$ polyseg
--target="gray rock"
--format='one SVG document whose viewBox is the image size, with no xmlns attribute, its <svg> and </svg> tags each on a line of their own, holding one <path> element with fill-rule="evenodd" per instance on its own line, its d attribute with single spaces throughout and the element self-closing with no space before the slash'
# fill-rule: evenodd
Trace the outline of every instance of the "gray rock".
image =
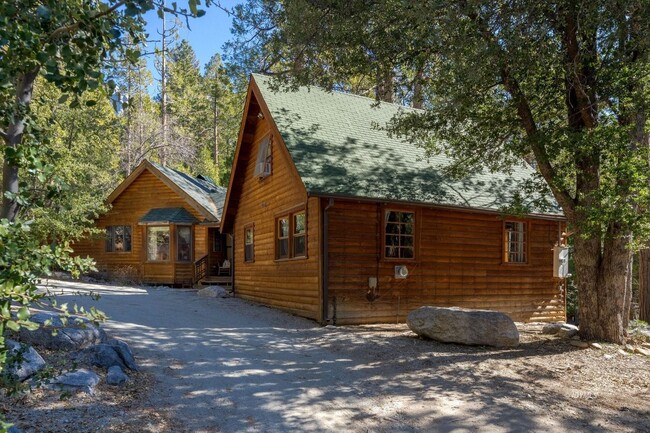
<svg viewBox="0 0 650 433">
<path fill-rule="evenodd" d="M 590 347 L 590 343 L 585 341 L 577 340 L 571 340 L 570 343 L 572 346 L 580 348 L 586 348 Z"/>
<path fill-rule="evenodd" d="M 568 324 L 563 324 L 559 330 L 557 334 L 559 337 L 564 338 L 570 338 L 576 336 L 578 333 L 578 327 L 574 325 Z"/>
<path fill-rule="evenodd" d="M 7 364 L 3 375 L 8 375 L 12 379 L 22 381 L 30 377 L 39 371 L 45 368 L 46 364 L 44 360 L 38 352 L 32 347 L 7 338 L 6 343 L 8 351 L 9 360 L 14 360 Z"/>
<path fill-rule="evenodd" d="M 21 429 L 20 431 L 15 425 L 12 425 L 7 431 L 7 433 L 21 433 Z"/>
<path fill-rule="evenodd" d="M 562 323 L 549 323 L 544 325 L 541 332 L 543 334 L 549 335 L 553 335 L 557 334 L 560 330 L 562 326 Z"/>
<path fill-rule="evenodd" d="M 88 364 L 100 367 L 107 368 L 107 369 L 113 366 L 119 366 L 123 369 L 127 368 L 122 358 L 117 351 L 114 346 L 107 344 L 98 344 L 82 350 L 76 357 L 77 362 L 84 364 Z"/>
<path fill-rule="evenodd" d="M 107 375 L 106 380 L 109 385 L 122 385 L 128 380 L 128 376 L 124 372 L 121 367 L 116 365 L 109 368 Z"/>
<path fill-rule="evenodd" d="M 49 386 L 49 387 L 66 391 L 75 392 L 79 391 L 84 392 L 90 395 L 94 395 L 95 389 L 100 379 L 96 373 L 85 369 L 80 369 L 72 372 L 65 373 L 53 379 Z"/>
<path fill-rule="evenodd" d="M 105 331 L 91 323 L 88 319 L 77 316 L 70 316 L 65 325 L 58 313 L 50 312 L 40 312 L 31 316 L 30 320 L 41 325 L 37 330 L 31 331 L 24 329 L 20 329 L 20 338 L 23 342 L 37 346 L 58 350 L 78 350 L 105 341 L 107 338 Z M 51 321 L 47 325 L 44 323 Z"/>
<path fill-rule="evenodd" d="M 412 311 L 408 314 L 407 323 L 410 329 L 417 334 L 437 341 L 473 345 L 486 345 L 498 347 L 516 347 L 519 343 L 519 333 L 513 321 L 505 314 L 497 311 L 463 309 L 455 307 L 448 308 L 425 306 Z"/>
<path fill-rule="evenodd" d="M 136 362 L 134 357 L 127 343 L 123 341 L 116 339 L 110 339 L 106 343 L 113 347 L 123 361 L 126 367 L 134 371 L 138 371 L 139 369 Z"/>
<path fill-rule="evenodd" d="M 199 296 L 219 298 L 225 298 L 230 297 L 230 293 L 226 289 L 221 286 L 216 285 L 214 286 L 209 286 L 202 289 L 197 292 Z"/>
</svg>

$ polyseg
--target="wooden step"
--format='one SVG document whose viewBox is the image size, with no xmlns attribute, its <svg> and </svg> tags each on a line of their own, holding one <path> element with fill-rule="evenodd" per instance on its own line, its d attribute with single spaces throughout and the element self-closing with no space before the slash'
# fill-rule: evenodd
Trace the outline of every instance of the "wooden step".
<svg viewBox="0 0 650 433">
<path fill-rule="evenodd" d="M 199 284 L 204 286 L 213 285 L 228 286 L 232 286 L 232 276 L 207 276 L 199 281 Z"/>
</svg>

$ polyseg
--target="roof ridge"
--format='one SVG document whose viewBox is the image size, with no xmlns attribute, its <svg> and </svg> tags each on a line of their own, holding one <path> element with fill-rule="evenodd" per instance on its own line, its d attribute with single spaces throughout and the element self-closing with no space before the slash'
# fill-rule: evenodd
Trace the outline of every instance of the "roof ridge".
<svg viewBox="0 0 650 433">
<path fill-rule="evenodd" d="M 356 94 L 351 92 L 347 92 L 333 89 L 329 90 L 321 86 L 315 85 L 299 85 L 299 87 L 305 88 L 309 90 L 313 88 L 320 90 L 328 94 L 337 94 L 342 96 L 360 98 L 369 101 L 373 105 L 387 105 L 396 107 L 401 109 L 405 109 L 410 111 L 421 112 L 424 114 L 425 110 L 416 108 L 393 102 L 382 101 L 378 99 Z M 273 75 L 267 75 L 259 73 L 254 73 L 251 75 L 262 77 L 265 79 L 273 79 Z"/>
</svg>

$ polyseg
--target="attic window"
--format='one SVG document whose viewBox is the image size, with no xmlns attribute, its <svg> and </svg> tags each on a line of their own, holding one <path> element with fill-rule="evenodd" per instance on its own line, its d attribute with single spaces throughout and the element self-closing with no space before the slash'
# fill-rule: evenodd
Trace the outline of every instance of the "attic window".
<svg viewBox="0 0 650 433">
<path fill-rule="evenodd" d="M 255 177 L 264 178 L 271 175 L 272 171 L 272 144 L 271 137 L 267 135 L 262 141 L 259 146 L 259 148 L 255 166 L 254 175 Z"/>
</svg>

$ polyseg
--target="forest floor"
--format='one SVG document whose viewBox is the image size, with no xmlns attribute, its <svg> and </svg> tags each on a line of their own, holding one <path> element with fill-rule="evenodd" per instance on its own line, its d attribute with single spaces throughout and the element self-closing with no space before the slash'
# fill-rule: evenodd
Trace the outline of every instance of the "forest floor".
<svg viewBox="0 0 650 433">
<path fill-rule="evenodd" d="M 602 348 L 577 348 L 565 340 L 540 334 L 541 324 L 521 325 L 521 345 L 510 350 L 445 344 L 420 339 L 402 324 L 364 326 L 318 327 L 314 322 L 238 299 L 205 299 L 188 290 L 107 286 L 61 281 L 50 281 L 68 302 L 73 296 L 80 304 L 97 306 L 111 317 L 104 326 L 111 334 L 129 342 L 142 369 L 123 387 L 111 387 L 102 382 L 94 396 L 79 394 L 63 399 L 54 391 L 38 390 L 15 399 L 0 396 L 0 410 L 24 432 L 369 432 L 577 432 L 650 432 L 650 357 L 623 352 L 620 346 L 602 344 Z M 98 303 L 72 295 L 76 291 L 101 293 Z"/>
</svg>

